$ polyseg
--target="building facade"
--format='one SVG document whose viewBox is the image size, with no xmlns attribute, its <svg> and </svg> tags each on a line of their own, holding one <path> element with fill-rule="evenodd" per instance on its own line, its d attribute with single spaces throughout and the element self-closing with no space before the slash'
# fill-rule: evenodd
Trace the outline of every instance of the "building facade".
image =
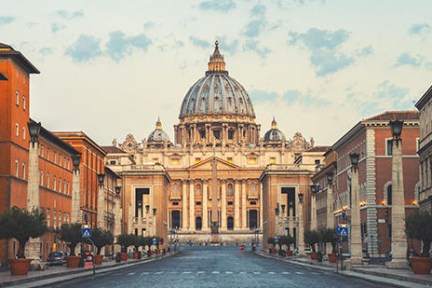
<svg viewBox="0 0 432 288">
<path fill-rule="evenodd" d="M 273 120 L 271 129 L 265 133 L 264 137 L 260 137 L 260 125 L 255 122 L 255 114 L 251 100 L 243 86 L 229 75 L 217 42 L 214 52 L 210 57 L 207 70 L 204 76 L 191 86 L 181 104 L 178 124 L 174 126 L 174 143 L 163 129 L 160 119 L 156 123 L 155 130 L 144 140 L 138 143 L 133 135 L 128 135 L 122 143 L 113 142 L 113 147 L 117 149 L 106 156 L 106 165 L 122 177 L 122 198 L 123 228 L 130 233 L 161 236 L 166 239 L 174 234 L 181 241 L 232 243 L 248 242 L 262 234 L 265 220 L 263 202 L 265 190 L 261 181 L 263 170 L 271 170 L 267 165 L 297 165 L 295 169 L 284 172 L 285 177 L 290 177 L 289 187 L 309 187 L 309 175 L 314 171 L 315 165 L 323 161 L 323 152 L 315 149 L 313 140 L 307 141 L 298 131 L 292 139 L 287 139 L 277 127 L 277 122 Z M 152 230 L 156 215 L 156 230 Z M 274 235 L 276 230 L 265 232 Z M 297 177 L 300 166 L 301 176 Z M 284 178 L 277 181 L 288 182 Z M 271 229 L 277 229 L 272 223 Z M 285 186 L 281 184 L 278 190 Z M 152 209 L 156 209 L 155 216 Z"/>
<path fill-rule="evenodd" d="M 431 86 L 418 101 L 415 106 L 419 110 L 420 116 L 420 137 L 418 154 L 420 159 L 420 181 L 419 202 L 421 206 L 431 210 L 432 196 L 432 88 Z"/>
<path fill-rule="evenodd" d="M 418 169 L 419 161 L 417 153 L 419 134 L 419 115 L 417 111 L 393 111 L 383 113 L 361 121 L 338 140 L 332 147 L 336 155 L 336 163 L 337 171 L 334 175 L 333 210 L 335 225 L 339 223 L 349 223 L 352 207 L 357 204 L 351 202 L 351 166 L 350 153 L 359 153 L 358 173 L 360 189 L 360 197 L 358 205 L 360 205 L 360 232 L 363 249 L 372 257 L 385 257 L 389 255 L 391 248 L 392 222 L 391 218 L 392 200 L 392 134 L 389 125 L 389 120 L 404 120 L 402 135 L 402 150 L 403 188 L 405 207 L 405 216 L 413 213 L 418 207 L 419 176 Z M 408 238 L 408 246 L 417 246 L 417 243 Z M 321 184 L 320 189 L 324 190 L 325 186 Z M 320 179 L 318 173 L 315 178 Z M 324 201 L 328 204 L 332 201 Z M 317 191 L 318 195 L 323 192 Z M 346 244 L 345 249 L 350 247 Z"/>
</svg>

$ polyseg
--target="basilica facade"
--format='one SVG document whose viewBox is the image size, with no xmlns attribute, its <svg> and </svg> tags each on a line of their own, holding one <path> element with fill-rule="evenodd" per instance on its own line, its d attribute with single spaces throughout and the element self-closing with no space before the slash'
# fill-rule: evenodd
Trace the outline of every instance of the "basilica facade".
<svg viewBox="0 0 432 288">
<path fill-rule="evenodd" d="M 107 153 L 105 165 L 122 177 L 122 207 L 121 212 L 123 232 L 141 235 L 157 235 L 168 240 L 190 241 L 205 243 L 241 243 L 288 233 L 297 237 L 309 224 L 309 201 L 298 202 L 299 196 L 305 199 L 309 197 L 310 178 L 324 159 L 324 154 L 328 147 L 316 147 L 312 138 L 308 141 L 297 131 L 290 140 L 278 128 L 274 118 L 269 130 L 261 137 L 261 126 L 255 122 L 256 117 L 251 99 L 243 86 L 228 74 L 224 58 L 216 42 L 205 75 L 193 84 L 181 103 L 178 125 L 174 125 L 174 139 L 170 139 L 158 118 L 155 128 L 147 137 L 139 141 L 131 133 L 121 142 L 113 141 L 112 146 L 103 147 Z M 297 214 L 301 205 L 302 216 Z"/>
</svg>

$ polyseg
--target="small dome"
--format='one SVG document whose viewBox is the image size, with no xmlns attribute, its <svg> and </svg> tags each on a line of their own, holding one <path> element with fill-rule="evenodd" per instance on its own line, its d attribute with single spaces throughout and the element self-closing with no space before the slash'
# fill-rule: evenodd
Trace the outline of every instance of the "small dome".
<svg viewBox="0 0 432 288">
<path fill-rule="evenodd" d="M 273 118 L 271 129 L 265 133 L 264 137 L 264 141 L 268 142 L 273 141 L 285 141 L 285 135 L 278 129 L 277 128 L 277 122 Z"/>
<path fill-rule="evenodd" d="M 162 124 L 159 118 L 158 117 L 158 122 L 157 120 L 156 125 L 155 130 L 150 133 L 148 137 L 148 142 L 163 142 L 165 141 L 170 142 L 169 136 L 167 134 L 162 128 Z"/>
</svg>

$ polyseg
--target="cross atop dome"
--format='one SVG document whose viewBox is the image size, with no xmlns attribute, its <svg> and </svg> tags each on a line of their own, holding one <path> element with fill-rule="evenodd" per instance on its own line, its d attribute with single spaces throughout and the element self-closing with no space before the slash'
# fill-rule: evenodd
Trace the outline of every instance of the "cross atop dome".
<svg viewBox="0 0 432 288">
<path fill-rule="evenodd" d="M 226 71 L 225 69 L 225 65 L 224 58 L 221 54 L 218 47 L 219 43 L 216 39 L 215 44 L 215 49 L 213 53 L 214 54 L 210 56 L 210 60 L 208 64 L 208 72 L 215 71 Z"/>
</svg>

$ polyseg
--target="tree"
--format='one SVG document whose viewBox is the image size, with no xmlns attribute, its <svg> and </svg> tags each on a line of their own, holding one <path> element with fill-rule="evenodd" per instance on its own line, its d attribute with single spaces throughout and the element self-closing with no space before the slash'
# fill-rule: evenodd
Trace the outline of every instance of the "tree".
<svg viewBox="0 0 432 288">
<path fill-rule="evenodd" d="M 71 256 L 75 256 L 75 249 L 78 244 L 82 241 L 82 237 L 81 233 L 82 231 L 81 224 L 79 223 L 66 223 L 61 226 L 60 233 L 60 238 L 61 240 L 66 242 L 70 250 L 70 254 Z"/>
<path fill-rule="evenodd" d="M 34 209 L 30 211 L 15 206 L 10 209 L 5 211 L 0 217 L 0 239 L 8 239 L 15 238 L 19 244 L 17 258 L 26 258 L 24 253 L 26 244 L 30 238 L 37 238 L 49 231 L 45 221 L 45 213 L 40 213 L 38 209 Z"/>
<path fill-rule="evenodd" d="M 290 250 L 290 245 L 295 243 L 295 240 L 293 236 L 292 238 L 292 236 L 288 234 L 289 235 L 280 236 L 279 244 L 282 245 L 286 245 L 288 249 L 289 252 Z"/>
<path fill-rule="evenodd" d="M 105 231 L 100 229 L 100 228 L 96 228 L 92 230 L 92 237 L 91 237 L 97 249 L 96 254 L 100 256 L 101 250 L 102 248 L 107 245 L 111 245 L 113 243 L 114 239 L 113 234 L 109 231 Z"/>
<path fill-rule="evenodd" d="M 431 246 L 432 236 L 432 214 L 427 210 L 421 210 L 409 216 L 405 220 L 405 231 L 408 237 L 419 240 L 423 242 L 423 246 L 421 254 L 422 257 L 429 257 L 430 255 L 429 251 Z"/>
<path fill-rule="evenodd" d="M 314 230 L 308 230 L 304 232 L 304 242 L 310 245 L 312 250 L 312 252 L 316 252 L 315 244 L 319 243 L 320 237 L 318 231 Z"/>
<path fill-rule="evenodd" d="M 117 245 L 118 243 L 121 247 L 121 251 L 124 253 L 128 252 L 127 251 L 127 247 L 134 245 L 136 236 L 133 234 L 120 234 L 117 238 Z"/>
<path fill-rule="evenodd" d="M 337 234 L 334 229 L 328 228 L 321 228 L 318 230 L 320 237 L 320 242 L 325 243 L 331 243 L 332 247 L 332 253 L 336 253 L 336 248 L 339 237 Z"/>
</svg>

